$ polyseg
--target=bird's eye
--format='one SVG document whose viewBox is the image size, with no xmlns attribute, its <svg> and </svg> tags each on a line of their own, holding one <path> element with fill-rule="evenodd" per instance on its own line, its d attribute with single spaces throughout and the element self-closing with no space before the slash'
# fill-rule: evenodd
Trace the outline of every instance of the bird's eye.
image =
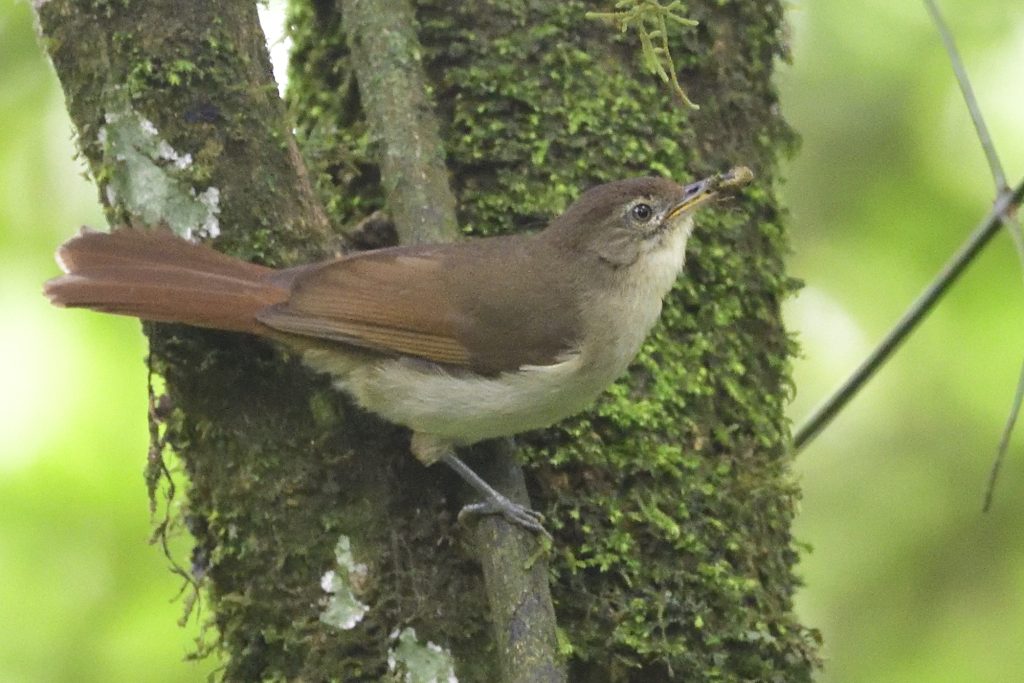
<svg viewBox="0 0 1024 683">
<path fill-rule="evenodd" d="M 653 214 L 653 210 L 650 205 L 644 203 L 640 203 L 633 206 L 631 210 L 632 216 L 637 220 L 643 222 L 649 221 Z"/>
</svg>

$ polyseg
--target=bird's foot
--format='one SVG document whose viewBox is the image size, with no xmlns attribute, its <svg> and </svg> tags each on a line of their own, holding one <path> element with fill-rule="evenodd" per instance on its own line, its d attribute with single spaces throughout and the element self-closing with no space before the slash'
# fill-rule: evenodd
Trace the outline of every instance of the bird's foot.
<svg viewBox="0 0 1024 683">
<path fill-rule="evenodd" d="M 544 516 L 540 513 L 520 504 L 514 502 L 498 493 L 497 496 L 489 498 L 485 501 L 464 506 L 457 517 L 461 523 L 470 518 L 486 515 L 501 515 L 509 523 L 523 528 L 534 533 L 550 538 L 550 535 L 543 526 Z"/>
<path fill-rule="evenodd" d="M 472 516 L 489 515 L 500 515 L 510 523 L 551 539 L 550 535 L 543 526 L 544 516 L 523 505 L 513 502 L 492 487 L 450 451 L 442 455 L 440 459 L 450 467 L 483 497 L 484 501 L 466 506 L 459 513 L 458 520 L 463 521 Z"/>
</svg>

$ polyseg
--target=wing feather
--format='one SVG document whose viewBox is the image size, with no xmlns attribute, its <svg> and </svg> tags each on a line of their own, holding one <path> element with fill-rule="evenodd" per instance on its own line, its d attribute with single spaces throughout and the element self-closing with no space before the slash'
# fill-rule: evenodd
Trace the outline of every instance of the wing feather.
<svg viewBox="0 0 1024 683">
<path fill-rule="evenodd" d="M 291 290 L 288 300 L 260 311 L 258 320 L 271 328 L 303 336 L 326 339 L 387 354 L 405 355 L 491 374 L 512 370 L 526 364 L 541 365 L 553 363 L 571 349 L 578 332 L 576 316 L 570 311 L 553 309 L 550 293 L 560 275 L 537 263 L 525 238 L 507 238 L 506 249 L 497 248 L 494 239 L 459 244 L 393 248 L 351 255 L 327 263 L 281 271 L 273 279 Z M 494 281 L 495 267 L 510 267 L 515 272 L 520 261 L 524 275 L 511 283 Z M 552 283 L 537 287 L 536 277 L 547 277 Z"/>
</svg>

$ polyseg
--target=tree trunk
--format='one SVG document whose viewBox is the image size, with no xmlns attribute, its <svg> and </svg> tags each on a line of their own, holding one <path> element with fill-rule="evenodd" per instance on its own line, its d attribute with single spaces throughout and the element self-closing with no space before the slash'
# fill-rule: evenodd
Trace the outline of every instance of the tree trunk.
<svg viewBox="0 0 1024 683">
<path fill-rule="evenodd" d="M 808 680 L 816 661 L 816 636 L 791 614 L 796 554 L 789 531 L 798 492 L 788 473 L 788 428 L 783 416 L 792 344 L 780 321 L 779 302 L 794 286 L 781 267 L 786 240 L 773 190 L 778 154 L 793 144 L 770 81 L 775 59 L 784 56 L 781 2 L 691 0 L 685 12 L 699 27 L 670 29 L 670 46 L 682 81 L 701 110 L 685 110 L 644 66 L 635 36 L 583 15 L 615 6 L 563 0 L 416 2 L 417 31 L 396 32 L 367 23 L 380 18 L 357 2 L 294 3 L 290 117 L 277 97 L 254 4 L 189 0 L 111 3 L 37 2 L 41 32 L 64 88 L 71 114 L 111 223 L 166 223 L 178 231 L 217 236 L 216 247 L 263 264 L 290 264 L 375 237 L 347 229 L 377 209 L 391 209 L 403 240 L 444 237 L 444 218 L 421 219 L 434 189 L 398 207 L 400 185 L 429 186 L 389 169 L 386 106 L 370 102 L 387 83 L 367 83 L 366 42 L 400 50 L 380 58 L 426 73 L 425 96 L 416 106 L 439 133 L 461 228 L 474 236 L 539 227 L 588 185 L 625 176 L 662 173 L 683 181 L 742 163 L 753 167 L 759 181 L 742 199 L 700 216 L 685 270 L 651 338 L 629 373 L 585 415 L 517 440 L 529 491 L 555 538 L 551 552 L 523 556 L 517 541 L 501 546 L 520 559 L 496 563 L 487 543 L 503 543 L 492 526 L 469 529 L 454 521 L 464 496 L 459 480 L 439 468 L 424 469 L 408 455 L 408 433 L 360 411 L 293 359 L 252 338 L 166 325 L 147 325 L 153 368 L 165 379 L 168 409 L 158 411 L 159 429 L 189 475 L 183 519 L 197 540 L 190 571 L 201 578 L 226 662 L 226 680 L 445 680 L 451 666 L 461 681 L 544 680 L 516 661 L 553 645 L 550 632 L 519 653 L 509 643 L 545 619 L 543 576 L 548 576 L 570 681 Z M 521 605 L 536 599 L 536 615 L 520 622 L 491 589 L 503 564 L 522 575 Z M 309 175 L 290 133 L 296 125 Z"/>
</svg>

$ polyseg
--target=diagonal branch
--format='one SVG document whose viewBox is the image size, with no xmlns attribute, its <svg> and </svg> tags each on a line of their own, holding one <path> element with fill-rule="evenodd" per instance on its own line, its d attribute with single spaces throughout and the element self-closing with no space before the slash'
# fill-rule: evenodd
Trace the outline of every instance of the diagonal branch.
<svg viewBox="0 0 1024 683">
<path fill-rule="evenodd" d="M 1000 229 L 1004 216 L 1010 215 L 1019 207 L 1024 196 L 1024 179 L 1012 192 L 1001 194 L 993 207 L 960 248 L 946 264 L 932 282 L 912 304 L 884 339 L 844 383 L 816 409 L 797 430 L 794 437 L 794 451 L 799 452 L 816 436 L 855 395 L 901 344 L 909 334 L 934 307 L 941 297 L 957 279 L 980 251 Z"/>
<path fill-rule="evenodd" d="M 925 5 L 935 23 L 948 55 L 959 86 L 990 168 L 998 192 L 1006 192 L 1010 189 L 1002 166 L 970 82 L 951 33 L 942 16 L 934 0 L 924 0 Z M 1013 239 L 1023 265 L 1024 263 L 1024 239 L 1019 222 L 1010 215 L 1004 217 L 1004 221 Z"/>
<path fill-rule="evenodd" d="M 924 0 L 926 8 L 929 12 L 935 24 L 943 42 L 981 144 L 986 156 L 998 194 L 1010 191 L 1005 174 L 982 114 L 951 32 L 945 22 L 934 0 Z M 993 499 L 994 489 L 1021 406 L 1021 400 L 1024 395 L 1024 367 L 1018 383 L 1012 407 L 1005 423 L 999 446 L 992 466 L 983 506 L 984 511 L 989 511 Z M 1001 218 L 1013 240 L 1019 259 L 1024 267 L 1024 238 L 1020 223 L 1015 216 L 1007 214 Z"/>
<path fill-rule="evenodd" d="M 962 93 L 997 185 L 1000 190 L 1008 188 L 1006 178 L 992 140 L 985 123 L 964 66 L 956 47 L 954 39 L 937 6 L 933 0 L 924 0 L 925 5 L 936 26 L 948 55 Z"/>
</svg>

